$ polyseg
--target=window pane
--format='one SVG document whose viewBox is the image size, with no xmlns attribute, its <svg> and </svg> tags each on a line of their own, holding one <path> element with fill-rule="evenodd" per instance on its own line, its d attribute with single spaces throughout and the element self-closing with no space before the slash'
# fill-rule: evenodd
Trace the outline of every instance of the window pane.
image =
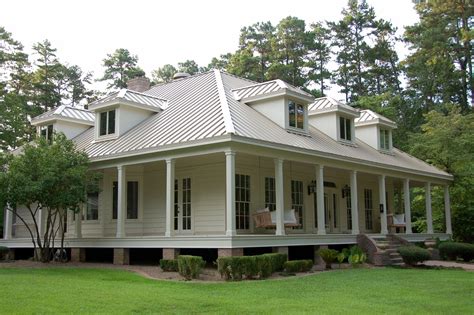
<svg viewBox="0 0 474 315">
<path fill-rule="evenodd" d="M 131 181 L 127 182 L 127 218 L 130 219 L 137 219 L 138 217 L 138 182 L 134 181 Z"/>
<path fill-rule="evenodd" d="M 106 135 L 107 131 L 107 112 L 103 112 L 101 113 L 100 114 L 99 131 L 99 135 L 102 136 L 102 135 Z"/>
<path fill-rule="evenodd" d="M 47 138 L 49 142 L 52 142 L 53 136 L 53 125 L 48 125 L 47 130 Z"/>
<path fill-rule="evenodd" d="M 296 127 L 300 129 L 304 129 L 304 109 L 303 105 L 298 104 L 297 107 L 297 125 Z"/>
<path fill-rule="evenodd" d="M 114 134 L 115 132 L 115 110 L 112 110 L 108 112 L 108 134 Z"/>
<path fill-rule="evenodd" d="M 86 220 L 97 220 L 98 218 L 98 193 L 91 193 L 93 194 L 88 194 L 87 205 L 86 216 Z"/>
<path fill-rule="evenodd" d="M 340 118 L 339 126 L 340 128 L 340 137 L 341 139 L 345 139 L 345 119 L 341 117 Z"/>
<path fill-rule="evenodd" d="M 380 130 L 380 146 L 383 150 L 385 147 L 385 139 L 384 130 Z"/>
<path fill-rule="evenodd" d="M 346 123 L 346 140 L 349 140 L 350 142 L 352 134 L 351 133 L 351 120 L 349 119 L 345 119 Z"/>
<path fill-rule="evenodd" d="M 119 182 L 115 181 L 113 183 L 113 199 L 112 203 L 113 219 L 117 219 L 118 198 L 118 183 Z"/>
<path fill-rule="evenodd" d="M 295 104 L 293 101 L 289 101 L 288 105 L 289 119 L 289 126 L 292 127 L 296 127 L 296 111 Z"/>
</svg>

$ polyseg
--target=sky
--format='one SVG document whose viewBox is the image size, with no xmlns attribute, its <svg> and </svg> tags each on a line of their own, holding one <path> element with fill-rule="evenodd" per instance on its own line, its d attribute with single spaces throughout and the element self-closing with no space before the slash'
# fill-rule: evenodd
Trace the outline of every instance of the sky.
<svg viewBox="0 0 474 315">
<path fill-rule="evenodd" d="M 342 8 L 347 4 L 347 0 L 270 0 L 251 0 L 225 1 L 197 0 L 193 1 L 175 0 L 164 1 L 140 0 L 94 0 L 67 1 L 47 0 L 35 1 L 16 0 L 2 2 L 0 10 L 0 24 L 25 46 L 25 51 L 30 52 L 34 43 L 48 38 L 56 49 L 60 62 L 79 65 L 84 71 L 92 71 L 97 79 L 103 72 L 102 60 L 117 48 L 125 48 L 139 57 L 139 65 L 150 77 L 151 71 L 165 64 L 176 64 L 181 61 L 192 59 L 202 66 L 207 65 L 212 58 L 237 49 L 239 35 L 241 27 L 264 21 L 270 21 L 275 25 L 283 18 L 291 15 L 305 20 L 308 24 L 318 21 L 339 19 Z M 417 22 L 417 15 L 413 7 L 412 0 L 368 0 L 369 4 L 374 7 L 377 17 L 388 20 L 398 27 L 401 35 L 404 26 Z M 406 54 L 407 49 L 401 45 L 398 50 L 402 57 Z"/>
</svg>

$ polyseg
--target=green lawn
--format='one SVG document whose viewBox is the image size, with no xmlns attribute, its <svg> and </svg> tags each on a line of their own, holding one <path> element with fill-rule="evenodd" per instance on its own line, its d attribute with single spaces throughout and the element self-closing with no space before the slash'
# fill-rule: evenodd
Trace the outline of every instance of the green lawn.
<svg viewBox="0 0 474 315">
<path fill-rule="evenodd" d="M 327 313 L 372 314 L 389 313 L 406 314 L 411 313 L 472 314 L 474 307 L 474 273 L 457 270 L 356 269 L 321 273 L 305 277 L 278 280 L 250 281 L 227 283 L 197 283 L 158 281 L 146 279 L 138 275 L 124 271 L 104 269 L 72 269 L 58 268 L 36 269 L 11 269 L 1 268 L 0 273 L 0 314 L 23 313 L 202 313 Z"/>
</svg>

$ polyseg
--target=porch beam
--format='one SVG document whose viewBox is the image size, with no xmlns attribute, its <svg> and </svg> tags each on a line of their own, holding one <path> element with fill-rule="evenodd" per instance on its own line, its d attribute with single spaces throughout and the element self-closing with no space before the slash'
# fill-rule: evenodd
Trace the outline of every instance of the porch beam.
<svg viewBox="0 0 474 315">
<path fill-rule="evenodd" d="M 12 239 L 13 221 L 13 213 L 9 204 L 8 203 L 4 210 L 5 214 L 5 220 L 4 233 L 3 237 L 5 240 L 9 240 Z"/>
<path fill-rule="evenodd" d="M 281 159 L 274 159 L 275 167 L 275 173 L 276 207 L 276 235 L 285 235 L 284 220 L 284 184 L 283 165 L 284 161 Z"/>
<path fill-rule="evenodd" d="M 174 202 L 175 204 L 174 195 L 175 169 L 175 159 L 166 159 L 166 197 L 165 232 L 165 237 L 171 237 L 172 233 L 173 224 L 174 216 Z"/>
<path fill-rule="evenodd" d="M 352 171 L 350 174 L 351 201 L 351 208 L 352 230 L 352 234 L 356 235 L 360 233 L 359 224 L 359 218 L 358 213 L 359 215 L 358 198 L 357 176 L 357 171 Z"/>
<path fill-rule="evenodd" d="M 316 182 L 317 188 L 316 186 L 317 200 L 317 215 L 318 220 L 317 222 L 318 228 L 317 235 L 326 235 L 325 220 L 324 197 L 324 165 L 316 165 Z"/>
<path fill-rule="evenodd" d="M 410 181 L 407 177 L 403 182 L 404 209 L 405 217 L 405 233 L 408 234 L 412 234 L 411 210 L 411 206 L 410 187 Z"/>
<path fill-rule="evenodd" d="M 386 176 L 384 175 L 380 175 L 379 178 L 379 198 L 380 206 L 381 214 L 380 212 L 381 217 L 380 222 L 381 220 L 381 234 L 388 234 L 387 221 L 387 216 L 386 195 L 386 186 L 385 188 L 386 180 Z"/>
<path fill-rule="evenodd" d="M 232 236 L 236 235 L 236 220 L 235 197 L 235 151 L 225 151 L 226 161 L 226 236 Z"/>
<path fill-rule="evenodd" d="M 452 235 L 451 213 L 450 202 L 449 185 L 445 185 L 444 188 L 444 200 L 445 210 L 446 230 L 446 234 L 450 234 Z"/>
<path fill-rule="evenodd" d="M 121 238 L 125 237 L 126 233 L 125 232 L 125 221 L 127 204 L 126 195 L 127 186 L 126 177 L 126 166 L 121 165 L 117 167 L 117 177 L 118 189 L 117 212 L 117 220 L 116 237 Z"/>
<path fill-rule="evenodd" d="M 433 230 L 432 213 L 431 194 L 431 184 L 430 182 L 426 182 L 425 187 L 425 196 L 426 212 L 427 232 L 429 234 L 433 234 Z"/>
</svg>

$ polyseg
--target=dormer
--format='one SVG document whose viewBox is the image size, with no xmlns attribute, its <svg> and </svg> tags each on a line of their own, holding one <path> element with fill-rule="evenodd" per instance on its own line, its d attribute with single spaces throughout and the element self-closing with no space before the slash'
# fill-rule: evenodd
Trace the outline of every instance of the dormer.
<svg viewBox="0 0 474 315">
<path fill-rule="evenodd" d="M 37 128 L 37 134 L 51 140 L 54 133 L 63 132 L 68 139 L 72 139 L 92 126 L 94 126 L 94 114 L 87 110 L 68 106 L 62 105 L 58 107 L 40 115 L 32 119 L 31 124 Z"/>
<path fill-rule="evenodd" d="M 308 134 L 308 104 L 315 100 L 312 95 L 281 80 L 273 80 L 266 82 L 255 84 L 232 90 L 235 99 L 246 104 L 262 114 L 289 132 L 300 134 Z"/>
<path fill-rule="evenodd" d="M 377 150 L 383 153 L 391 153 L 393 144 L 392 141 L 392 131 L 397 128 L 396 123 L 381 115 L 370 110 L 362 110 L 360 113 L 360 117 L 355 121 L 356 131 L 356 136 L 358 138 Z"/>
<path fill-rule="evenodd" d="M 342 103 L 330 97 L 317 98 L 313 103 L 309 105 L 309 121 L 310 125 L 321 131 L 335 140 L 341 143 L 351 145 L 355 145 L 355 135 L 354 120 L 359 116 L 359 112 L 351 106 Z"/>
<path fill-rule="evenodd" d="M 119 137 L 138 124 L 151 116 L 164 110 L 167 106 L 167 100 L 127 89 L 124 89 L 110 94 L 104 98 L 90 104 L 89 108 L 95 115 L 94 123 L 95 129 L 95 140 L 100 141 L 114 139 Z"/>
</svg>

